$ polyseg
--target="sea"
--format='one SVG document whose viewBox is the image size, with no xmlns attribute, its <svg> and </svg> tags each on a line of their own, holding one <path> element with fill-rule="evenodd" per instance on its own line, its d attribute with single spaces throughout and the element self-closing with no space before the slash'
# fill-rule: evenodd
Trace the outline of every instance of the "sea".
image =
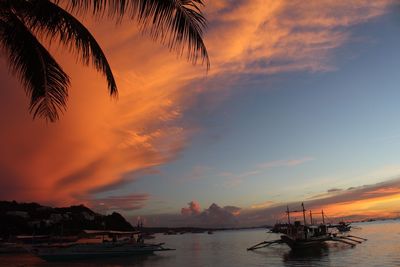
<svg viewBox="0 0 400 267">
<path fill-rule="evenodd" d="M 284 266 L 288 267 L 319 266 L 351 267 L 360 266 L 364 267 L 369 266 L 400 266 L 400 220 L 387 220 L 353 224 L 356 228 L 349 232 L 353 235 L 366 238 L 369 240 L 352 248 L 345 244 L 330 244 L 325 248 L 304 253 L 294 253 L 285 245 L 280 244 L 254 251 L 247 251 L 246 248 L 265 240 L 274 240 L 279 238 L 279 234 L 267 233 L 266 229 L 239 230 L 229 231 L 217 231 L 212 234 L 202 233 L 188 233 L 180 235 L 156 235 L 156 239 L 149 240 L 156 243 L 165 242 L 167 247 L 177 249 L 173 251 L 160 252 L 147 256 L 139 256 L 105 259 L 97 259 L 62 262 L 46 262 L 30 254 L 8 255 L 0 255 L 0 266 L 45 266 L 98 267 L 102 266 L 117 267 L 124 267 L 128 266 L 137 267 L 192 267 L 217 266 L 224 267 L 241 266 L 245 267 L 254 266 Z"/>
</svg>

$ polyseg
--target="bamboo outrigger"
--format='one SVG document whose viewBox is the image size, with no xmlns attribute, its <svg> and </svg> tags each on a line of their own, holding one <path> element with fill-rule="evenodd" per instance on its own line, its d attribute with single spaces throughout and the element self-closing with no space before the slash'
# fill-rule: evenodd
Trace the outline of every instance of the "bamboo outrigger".
<svg viewBox="0 0 400 267">
<path fill-rule="evenodd" d="M 353 247 L 357 244 L 367 241 L 367 239 L 351 235 L 339 235 L 335 233 L 328 232 L 329 225 L 325 224 L 325 220 L 324 211 L 321 212 L 322 218 L 322 224 L 315 224 L 312 217 L 313 214 L 310 210 L 310 224 L 307 224 L 306 217 L 306 211 L 302 202 L 302 210 L 298 210 L 290 211 L 288 206 L 286 212 L 288 221 L 283 230 L 280 239 L 269 241 L 264 241 L 246 249 L 249 250 L 254 250 L 270 246 L 276 244 L 287 244 L 292 250 L 296 250 L 308 248 L 319 248 L 324 247 L 326 242 L 330 241 L 343 243 Z M 303 225 L 299 221 L 295 221 L 292 225 L 290 215 L 291 212 L 303 212 Z"/>
</svg>

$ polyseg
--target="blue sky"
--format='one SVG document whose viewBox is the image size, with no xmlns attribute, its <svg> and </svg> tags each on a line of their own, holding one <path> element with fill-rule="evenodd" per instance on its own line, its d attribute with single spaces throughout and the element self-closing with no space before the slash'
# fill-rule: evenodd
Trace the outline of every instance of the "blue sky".
<svg viewBox="0 0 400 267">
<path fill-rule="evenodd" d="M 398 102 L 400 98 L 400 62 L 398 26 L 398 14 L 394 11 L 371 21 L 350 28 L 351 38 L 345 45 L 334 50 L 329 62 L 334 70 L 321 72 L 306 71 L 281 73 L 273 75 L 250 75 L 234 85 L 228 98 L 216 107 L 203 107 L 189 113 L 202 123 L 200 131 L 191 137 L 191 142 L 176 160 L 158 168 L 159 174 L 147 175 L 119 190 L 120 195 L 133 191 L 149 193 L 153 198 L 144 209 L 136 211 L 136 214 L 179 211 L 181 205 L 194 199 L 206 207 L 213 203 L 246 207 L 266 201 L 284 202 L 304 199 L 332 188 L 344 188 L 374 183 L 394 178 L 400 158 L 400 126 L 397 119 L 400 109 Z M 285 165 L 266 168 L 259 167 L 266 162 L 299 160 L 304 162 L 291 166 Z"/>
</svg>

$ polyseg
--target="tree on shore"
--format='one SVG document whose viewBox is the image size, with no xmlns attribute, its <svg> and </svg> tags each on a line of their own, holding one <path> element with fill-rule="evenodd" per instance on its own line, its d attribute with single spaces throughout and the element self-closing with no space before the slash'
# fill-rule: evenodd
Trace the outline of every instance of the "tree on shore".
<svg viewBox="0 0 400 267">
<path fill-rule="evenodd" d="M 209 67 L 209 60 L 207 50 L 203 40 L 203 32 L 206 26 L 206 20 L 201 11 L 204 0 L 58 0 L 0 0 L 0 43 L 3 54 L 8 60 L 9 67 L 13 74 L 18 76 L 21 81 L 30 100 L 29 110 L 33 114 L 33 118 L 40 117 L 52 122 L 59 120 L 59 113 L 66 109 L 70 79 L 40 40 L 57 41 L 64 45 L 72 52 L 77 54 L 84 65 L 91 65 L 106 77 L 109 95 L 116 98 L 118 92 L 116 82 L 107 59 L 100 46 L 87 28 L 72 14 L 84 16 L 88 15 L 105 18 L 120 20 L 125 16 L 136 22 L 141 30 L 149 33 L 153 39 L 167 45 L 170 49 L 180 53 L 186 52 L 188 60 L 194 64 L 200 60 Z"/>
</svg>

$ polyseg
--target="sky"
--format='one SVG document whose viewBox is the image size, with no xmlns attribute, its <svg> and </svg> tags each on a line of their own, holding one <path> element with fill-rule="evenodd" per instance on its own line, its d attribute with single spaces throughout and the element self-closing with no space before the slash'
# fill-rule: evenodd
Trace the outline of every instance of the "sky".
<svg viewBox="0 0 400 267">
<path fill-rule="evenodd" d="M 262 225 L 281 220 L 287 204 L 297 210 L 302 201 L 308 209 L 321 210 L 333 218 L 362 219 L 376 217 L 398 217 L 400 210 L 400 126 L 398 121 L 400 92 L 400 65 L 399 4 L 389 0 L 370 1 L 364 0 L 336 1 L 208 0 L 202 9 L 208 21 L 208 27 L 204 37 L 211 61 L 210 71 L 200 64 L 194 66 L 139 31 L 135 22 L 126 19 L 118 25 L 106 19 L 81 18 L 97 39 L 106 54 L 113 69 L 119 89 L 119 99 L 108 98 L 106 80 L 91 68 L 83 66 L 61 46 L 50 43 L 50 50 L 71 77 L 72 84 L 69 93 L 68 108 L 57 123 L 47 123 L 39 119 L 33 120 L 28 111 L 28 100 L 18 79 L 10 73 L 3 53 L 0 62 L 0 124 L 0 199 L 29 202 L 34 201 L 47 205 L 62 206 L 82 203 L 101 213 L 120 212 L 134 224 L 139 216 L 150 226 L 210 226 L 221 227 Z"/>
</svg>

